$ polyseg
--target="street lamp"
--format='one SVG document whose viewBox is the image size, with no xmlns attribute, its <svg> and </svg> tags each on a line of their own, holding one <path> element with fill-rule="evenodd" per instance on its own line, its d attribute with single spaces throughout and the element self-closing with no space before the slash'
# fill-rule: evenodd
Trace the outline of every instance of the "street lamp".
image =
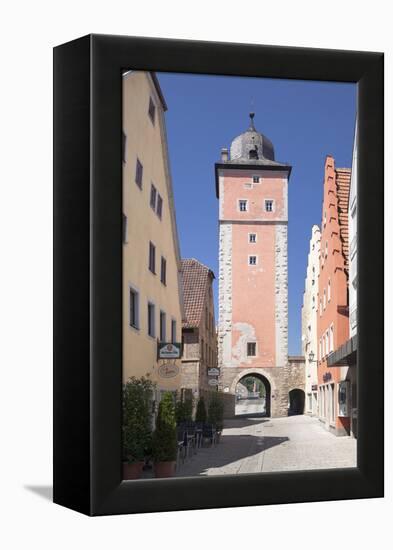
<svg viewBox="0 0 393 550">
<path fill-rule="evenodd" d="M 313 351 L 312 350 L 309 354 L 308 359 L 309 357 L 309 361 L 310 363 L 317 362 L 319 361 L 315 360 L 314 362 L 314 357 L 315 355 Z"/>
</svg>

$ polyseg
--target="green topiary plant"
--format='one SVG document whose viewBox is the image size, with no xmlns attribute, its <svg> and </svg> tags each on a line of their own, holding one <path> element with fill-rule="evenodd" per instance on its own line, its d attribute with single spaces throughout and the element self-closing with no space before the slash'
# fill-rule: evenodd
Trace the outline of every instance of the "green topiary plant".
<svg viewBox="0 0 393 550">
<path fill-rule="evenodd" d="M 187 399 L 177 401 L 175 407 L 175 413 L 177 425 L 184 422 L 192 422 L 193 403 L 191 398 L 185 398 Z"/>
<path fill-rule="evenodd" d="M 215 426 L 217 431 L 221 431 L 223 428 L 224 407 L 223 396 L 218 392 L 216 392 L 211 394 L 208 407 L 208 422 Z"/>
<path fill-rule="evenodd" d="M 123 436 L 123 460 L 129 463 L 143 461 L 146 451 L 151 444 L 152 430 L 152 400 L 154 387 L 154 383 L 146 377 L 141 378 L 131 377 L 123 386 L 123 422 L 122 426 Z"/>
<path fill-rule="evenodd" d="M 177 450 L 176 420 L 175 411 L 175 407 L 173 397 L 170 392 L 165 392 L 163 397 L 159 404 L 158 413 L 156 423 L 156 428 L 153 434 L 152 449 L 153 458 L 155 462 L 166 462 L 176 460 Z"/>
<path fill-rule="evenodd" d="M 203 397 L 200 397 L 197 404 L 196 415 L 196 419 L 195 417 L 196 422 L 202 423 L 206 423 L 207 416 L 205 402 Z"/>
</svg>

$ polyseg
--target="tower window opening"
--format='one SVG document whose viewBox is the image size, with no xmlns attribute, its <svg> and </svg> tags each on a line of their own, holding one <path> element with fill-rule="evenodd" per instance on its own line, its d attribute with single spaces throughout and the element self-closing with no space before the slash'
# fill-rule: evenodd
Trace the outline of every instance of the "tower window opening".
<svg viewBox="0 0 393 550">
<path fill-rule="evenodd" d="M 256 342 L 248 342 L 247 345 L 247 356 L 256 356 Z"/>
</svg>

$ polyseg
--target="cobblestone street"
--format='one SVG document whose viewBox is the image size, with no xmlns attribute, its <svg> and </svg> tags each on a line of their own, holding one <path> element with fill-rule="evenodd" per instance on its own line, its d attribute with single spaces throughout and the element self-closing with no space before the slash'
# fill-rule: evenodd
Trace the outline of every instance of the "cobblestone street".
<svg viewBox="0 0 393 550">
<path fill-rule="evenodd" d="M 356 467 L 356 440 L 350 437 L 337 437 L 324 429 L 319 420 L 304 415 L 281 418 L 273 418 L 241 417 L 225 421 L 225 426 L 219 444 L 213 447 L 203 447 L 194 455 L 181 464 L 176 477 L 204 475 L 219 475 L 312 469 Z"/>
</svg>

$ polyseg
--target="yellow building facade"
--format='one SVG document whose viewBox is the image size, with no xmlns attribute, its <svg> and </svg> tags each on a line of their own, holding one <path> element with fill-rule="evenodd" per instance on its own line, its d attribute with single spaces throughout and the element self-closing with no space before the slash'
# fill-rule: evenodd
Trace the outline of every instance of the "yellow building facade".
<svg viewBox="0 0 393 550">
<path fill-rule="evenodd" d="M 182 317 L 182 307 L 180 289 L 180 256 L 169 164 L 164 114 L 166 105 L 155 74 L 141 71 L 130 71 L 123 74 L 123 381 L 132 376 L 149 376 L 157 385 L 157 390 L 179 390 L 181 381 L 180 359 L 157 360 L 158 342 L 181 343 Z"/>
</svg>

